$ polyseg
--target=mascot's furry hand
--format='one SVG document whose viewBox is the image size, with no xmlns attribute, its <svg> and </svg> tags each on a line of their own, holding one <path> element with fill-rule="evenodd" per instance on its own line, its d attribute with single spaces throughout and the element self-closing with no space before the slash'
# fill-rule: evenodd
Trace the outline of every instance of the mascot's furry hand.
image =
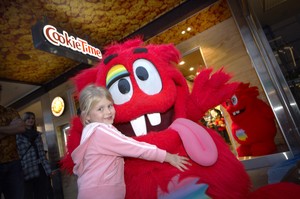
<svg viewBox="0 0 300 199">
<path fill-rule="evenodd" d="M 275 118 L 271 108 L 267 104 L 261 100 L 257 98 L 259 94 L 257 87 L 249 87 L 249 84 L 241 83 L 240 84 L 234 95 L 226 102 L 222 104 L 229 114 L 232 120 L 232 132 L 234 139 L 241 145 L 237 148 L 238 156 L 257 156 L 270 154 L 276 152 L 276 146 L 274 140 L 276 133 L 276 129 Z"/>
<path fill-rule="evenodd" d="M 187 113 L 189 118 L 195 121 L 199 121 L 204 115 L 206 111 L 220 104 L 233 95 L 231 95 L 236 89 L 239 83 L 228 83 L 231 77 L 229 74 L 223 72 L 223 68 L 212 74 L 212 68 L 205 70 L 201 71 L 197 77 L 194 82 L 192 93 L 188 99 L 187 106 Z"/>
<path fill-rule="evenodd" d="M 85 70 L 74 78 L 78 93 L 86 85 L 90 83 L 107 87 L 111 93 L 115 103 L 116 114 L 114 125 L 123 133 L 128 136 L 133 136 L 135 139 L 153 144 L 169 152 L 191 157 L 192 164 L 187 171 L 183 172 L 167 164 L 130 158 L 125 159 L 125 170 L 126 198 L 130 199 L 157 198 L 225 198 L 238 199 L 252 197 L 250 180 L 242 164 L 238 161 L 222 138 L 215 131 L 200 126 L 192 121 L 197 121 L 210 108 L 221 103 L 234 94 L 237 83 L 228 83 L 230 76 L 221 70 L 213 75 L 211 69 L 202 71 L 195 80 L 193 91 L 189 93 L 186 81 L 182 74 L 177 70 L 174 64 L 179 62 L 180 54 L 174 46 L 169 44 L 159 45 L 144 45 L 141 39 L 133 39 L 121 44 L 115 44 L 107 48 L 101 63 L 94 68 Z M 78 135 L 81 129 L 77 123 L 81 121 L 76 117 L 73 121 L 68 140 L 68 152 L 62 163 L 62 167 L 72 171 L 72 161 L 69 156 L 79 142 Z M 204 149 L 208 149 L 213 155 L 207 159 Z M 255 198 L 264 197 L 260 193 L 256 192 Z M 279 189 L 275 189 L 276 194 L 281 197 Z M 288 192 L 296 194 L 293 188 Z M 270 192 L 267 187 L 263 193 Z M 190 146 L 188 141 L 193 141 Z"/>
</svg>

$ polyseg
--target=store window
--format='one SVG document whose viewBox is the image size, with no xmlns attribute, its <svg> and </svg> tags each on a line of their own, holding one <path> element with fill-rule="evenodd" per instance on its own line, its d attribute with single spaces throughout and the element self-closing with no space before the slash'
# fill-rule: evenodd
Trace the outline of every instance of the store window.
<svg viewBox="0 0 300 199">
<path fill-rule="evenodd" d="M 184 64 L 177 66 L 186 79 L 191 91 L 192 89 L 194 80 L 198 73 L 205 68 L 213 68 L 213 72 L 215 72 L 224 66 L 224 71 L 233 75 L 232 81 L 241 82 L 247 84 L 251 87 L 257 87 L 259 95 L 253 97 L 261 100 L 266 106 L 270 106 L 267 100 L 263 89 L 251 62 L 249 60 L 249 56 L 244 46 L 241 41 L 238 33 L 232 19 L 226 21 L 221 23 L 212 29 L 203 32 L 183 42 L 177 46 L 183 55 L 182 59 Z M 219 105 L 207 111 L 201 122 L 206 126 L 215 130 L 224 140 L 229 146 L 232 152 L 241 160 L 246 160 L 258 157 L 289 151 L 289 149 L 278 123 L 276 121 L 275 116 L 272 125 L 272 136 L 270 139 L 273 143 L 270 150 L 267 150 L 267 146 L 261 146 L 261 153 L 255 152 L 240 153 L 238 152 L 241 147 L 241 143 L 238 139 L 243 139 L 244 134 L 241 131 L 233 132 L 232 127 L 233 122 L 227 110 L 221 105 Z M 256 116 L 254 115 L 252 119 L 248 117 L 243 123 L 247 125 L 256 127 L 256 129 L 252 129 L 260 134 L 262 130 L 261 126 L 252 124 L 260 118 L 264 119 L 265 115 L 258 111 L 257 110 Z M 223 30 L 227 28 L 231 30 L 226 33 L 218 34 Z M 259 142 L 260 136 L 256 136 L 256 142 Z M 273 115 L 271 107 L 270 109 L 271 114 Z M 192 49 L 188 48 L 190 46 L 194 47 Z M 238 134 L 240 137 L 233 135 Z M 193 67 L 193 71 L 189 69 Z M 263 151 L 265 147 L 265 153 Z"/>
<path fill-rule="evenodd" d="M 214 130 L 220 135 L 229 146 L 231 146 L 233 142 L 231 140 L 233 139 L 229 136 L 231 135 L 228 133 L 225 119 L 220 107 L 221 106 L 218 106 L 214 108 L 207 111 L 204 116 L 201 120 L 201 123 L 205 126 Z"/>
<path fill-rule="evenodd" d="M 198 48 L 193 49 L 183 56 L 181 61 L 178 66 L 178 68 L 181 72 L 185 78 L 189 87 L 190 91 L 192 90 L 194 80 L 201 70 L 207 69 L 204 58 L 202 55 L 201 51 L 201 47 L 196 47 Z M 214 130 L 215 130 L 215 132 L 219 134 L 230 147 L 232 147 L 234 143 L 235 142 L 230 140 L 234 139 L 230 135 L 230 130 L 229 132 L 227 131 L 228 125 L 226 125 L 226 122 L 220 105 L 217 106 L 207 111 L 200 121 L 203 125 Z M 233 153 L 236 153 L 234 147 L 232 149 Z"/>
<path fill-rule="evenodd" d="M 278 131 L 275 138 L 276 145 L 278 153 L 251 161 L 245 161 L 246 168 L 257 168 L 261 166 L 271 165 L 275 162 L 285 160 L 292 158 L 300 152 L 299 143 L 300 143 L 299 124 L 300 115 L 299 106 L 299 92 L 297 80 L 299 75 L 298 65 L 299 59 L 299 37 L 297 33 L 299 30 L 299 4 L 295 4 L 295 1 L 289 0 L 278 1 L 256 0 L 248 0 L 243 2 L 236 0 L 228 0 L 229 5 L 234 19 L 250 59 L 261 84 L 264 92 L 267 98 L 266 102 L 270 105 L 275 116 Z M 268 158 L 268 162 L 262 161 Z"/>
</svg>

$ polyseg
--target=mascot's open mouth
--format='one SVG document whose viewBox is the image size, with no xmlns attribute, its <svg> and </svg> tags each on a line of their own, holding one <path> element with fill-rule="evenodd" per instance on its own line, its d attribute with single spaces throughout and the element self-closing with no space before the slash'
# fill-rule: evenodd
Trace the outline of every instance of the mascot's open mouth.
<svg viewBox="0 0 300 199">
<path fill-rule="evenodd" d="M 232 112 L 233 117 L 234 116 L 236 116 L 244 112 L 245 110 L 245 108 Z"/>
<path fill-rule="evenodd" d="M 163 113 L 154 113 L 143 115 L 127 123 L 124 123 L 114 124 L 116 128 L 124 134 L 131 137 L 133 136 L 137 136 L 146 135 L 148 132 L 153 131 L 160 131 L 165 129 L 169 127 L 173 120 L 174 109 L 172 108 Z"/>
</svg>

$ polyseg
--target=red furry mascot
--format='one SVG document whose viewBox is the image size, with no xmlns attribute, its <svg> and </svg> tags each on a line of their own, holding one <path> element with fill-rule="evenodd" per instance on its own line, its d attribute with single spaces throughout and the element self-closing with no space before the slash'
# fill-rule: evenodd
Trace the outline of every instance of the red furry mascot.
<svg viewBox="0 0 300 199">
<path fill-rule="evenodd" d="M 257 87 L 249 87 L 249 83 L 247 84 L 241 82 L 235 93 L 231 98 L 231 99 L 222 104 L 229 114 L 231 118 L 232 122 L 232 134 L 234 138 L 240 145 L 237 149 L 238 156 L 258 156 L 270 154 L 276 152 L 276 146 L 274 140 L 276 133 L 276 129 L 275 118 L 271 108 L 263 101 L 257 98 L 259 94 Z"/>
<path fill-rule="evenodd" d="M 157 45 L 144 45 L 141 39 L 133 39 L 121 44 L 115 44 L 107 47 L 102 62 L 95 67 L 84 71 L 74 78 L 78 93 L 89 83 L 93 83 L 107 87 L 111 93 L 115 103 L 116 115 L 114 124 L 121 132 L 138 140 L 148 142 L 168 151 L 189 157 L 192 164 L 187 171 L 181 172 L 168 164 L 154 162 L 137 159 L 125 159 L 125 169 L 126 199 L 153 199 L 157 198 L 174 199 L 200 198 L 229 199 L 262 198 L 269 198 L 269 192 L 280 198 L 285 197 L 290 198 L 300 193 L 300 189 L 297 194 L 293 184 L 279 184 L 279 188 L 275 190 L 268 186 L 263 190 L 254 194 L 250 192 L 251 186 L 250 180 L 242 165 L 235 157 L 221 137 L 214 131 L 197 124 L 207 110 L 221 103 L 232 96 L 238 84 L 234 83 L 228 83 L 230 76 L 221 70 L 213 74 L 211 69 L 203 70 L 195 80 L 192 92 L 190 93 L 185 79 L 175 66 L 180 60 L 180 55 L 177 49 L 171 44 Z M 62 167 L 72 172 L 73 164 L 70 154 L 79 143 L 82 127 L 79 117 L 74 117 L 68 140 L 68 153 L 62 161 Z"/>
</svg>

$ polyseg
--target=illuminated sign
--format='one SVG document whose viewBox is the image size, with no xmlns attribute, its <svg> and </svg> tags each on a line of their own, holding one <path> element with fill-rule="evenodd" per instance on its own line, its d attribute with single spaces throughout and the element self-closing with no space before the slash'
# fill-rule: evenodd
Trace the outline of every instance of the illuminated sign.
<svg viewBox="0 0 300 199">
<path fill-rule="evenodd" d="M 102 58 L 102 54 L 100 49 L 92 45 L 85 40 L 74 36 L 70 34 L 64 30 L 57 30 L 59 29 L 49 24 L 45 24 L 39 21 L 32 27 L 32 31 L 33 41 L 35 48 L 42 50 L 61 56 L 67 57 L 80 62 L 88 64 L 93 65 L 100 61 Z"/>
<path fill-rule="evenodd" d="M 98 57 L 96 58 L 102 59 L 102 55 L 100 50 L 99 49 L 88 44 L 88 42 L 82 39 L 73 37 L 74 36 L 69 36 L 67 32 L 65 31 L 64 30 L 62 34 L 58 32 L 56 28 L 50 25 L 45 25 L 43 29 L 43 33 L 46 39 L 52 44 L 56 46 L 64 46 L 73 50 L 76 51 L 93 56 Z"/>
<path fill-rule="evenodd" d="M 62 98 L 58 96 L 59 97 L 55 97 L 52 102 L 51 105 L 51 111 L 53 115 L 57 117 L 61 116 L 64 111 L 65 103 L 64 105 L 64 100 Z"/>
</svg>

